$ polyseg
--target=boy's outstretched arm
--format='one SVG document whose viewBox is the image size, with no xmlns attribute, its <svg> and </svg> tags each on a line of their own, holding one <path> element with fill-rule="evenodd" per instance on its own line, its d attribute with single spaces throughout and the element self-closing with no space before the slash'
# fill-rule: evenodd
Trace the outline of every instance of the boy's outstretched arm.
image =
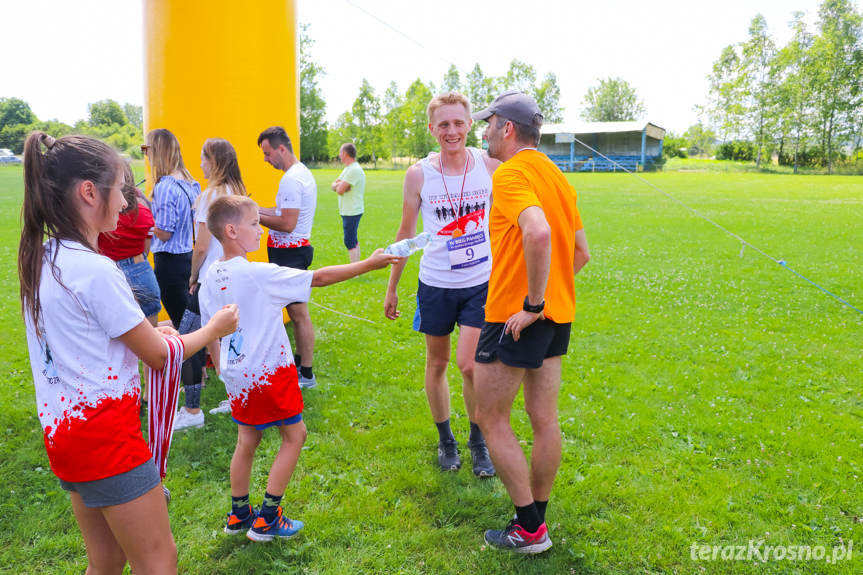
<svg viewBox="0 0 863 575">
<path fill-rule="evenodd" d="M 330 285 L 341 282 L 374 270 L 381 269 L 389 265 L 399 263 L 408 258 L 406 258 L 384 253 L 384 249 L 377 249 L 371 256 L 359 262 L 349 264 L 330 266 L 314 270 L 313 274 L 312 287 L 321 287 Z"/>
</svg>

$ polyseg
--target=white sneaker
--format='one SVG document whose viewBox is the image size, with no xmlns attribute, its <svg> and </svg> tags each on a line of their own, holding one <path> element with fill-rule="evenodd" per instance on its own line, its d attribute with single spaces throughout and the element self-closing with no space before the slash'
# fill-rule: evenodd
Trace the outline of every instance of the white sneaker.
<svg viewBox="0 0 863 575">
<path fill-rule="evenodd" d="M 316 376 L 313 374 L 312 378 L 305 378 L 302 374 L 298 372 L 298 379 L 299 387 L 303 389 L 310 389 L 316 387 Z"/>
<path fill-rule="evenodd" d="M 209 411 L 211 414 L 230 413 L 232 410 L 230 401 L 231 400 L 227 399 L 220 402 L 219 406 L 211 409 Z"/>
<path fill-rule="evenodd" d="M 193 414 L 189 413 L 183 405 L 175 415 L 173 431 L 184 430 L 191 428 L 200 428 L 204 426 L 204 415 L 203 411 Z"/>
</svg>

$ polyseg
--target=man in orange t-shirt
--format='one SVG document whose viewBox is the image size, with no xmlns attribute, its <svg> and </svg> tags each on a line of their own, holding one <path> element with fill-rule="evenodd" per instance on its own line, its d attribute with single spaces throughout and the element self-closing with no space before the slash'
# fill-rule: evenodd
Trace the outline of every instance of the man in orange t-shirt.
<svg viewBox="0 0 863 575">
<path fill-rule="evenodd" d="M 562 442 L 558 423 L 557 402 L 561 376 L 561 358 L 567 351 L 575 308 L 574 277 L 589 260 L 588 246 L 576 204 L 577 194 L 558 168 L 545 155 L 537 151 L 543 117 L 534 99 L 521 92 L 509 91 L 496 98 L 487 109 L 472 115 L 473 120 L 487 120 L 488 156 L 505 162 L 493 174 L 493 202 L 488 222 L 493 260 L 484 323 L 476 350 L 475 387 L 477 398 L 477 420 L 486 438 L 492 461 L 514 504 L 517 515 L 504 530 L 487 530 L 484 540 L 493 547 L 525 553 L 539 553 L 551 547 L 545 522 L 545 511 L 561 459 Z M 511 407 L 522 381 L 524 385 L 524 402 L 535 434 L 530 467 L 510 424 Z"/>
</svg>

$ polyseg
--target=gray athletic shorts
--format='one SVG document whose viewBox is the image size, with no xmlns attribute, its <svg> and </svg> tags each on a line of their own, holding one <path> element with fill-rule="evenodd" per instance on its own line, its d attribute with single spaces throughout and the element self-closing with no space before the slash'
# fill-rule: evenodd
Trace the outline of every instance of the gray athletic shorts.
<svg viewBox="0 0 863 575">
<path fill-rule="evenodd" d="M 76 492 L 80 495 L 86 507 L 91 508 L 118 505 L 131 501 L 143 495 L 161 483 L 161 479 L 155 464 L 152 459 L 124 473 L 98 480 L 83 482 L 69 482 L 59 479 L 61 488 L 67 491 Z"/>
</svg>

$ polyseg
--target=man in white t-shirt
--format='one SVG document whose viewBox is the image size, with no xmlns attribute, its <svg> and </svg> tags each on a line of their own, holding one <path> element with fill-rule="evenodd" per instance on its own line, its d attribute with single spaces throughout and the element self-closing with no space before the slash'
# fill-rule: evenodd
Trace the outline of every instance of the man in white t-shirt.
<svg viewBox="0 0 863 575">
<path fill-rule="evenodd" d="M 290 138 L 282 127 L 275 126 L 262 131 L 257 141 L 263 152 L 265 161 L 284 173 L 279 184 L 275 208 L 260 208 L 260 223 L 269 229 L 267 246 L 269 261 L 285 267 L 307 270 L 312 263 L 313 253 L 310 238 L 317 198 L 316 183 L 311 173 L 294 155 Z M 316 379 L 312 370 L 314 346 L 314 331 L 307 303 L 299 302 L 287 305 L 288 313 L 294 325 L 295 342 L 298 355 L 294 358 L 299 369 L 299 385 L 303 388 L 315 387 Z"/>
<path fill-rule="evenodd" d="M 428 107 L 429 129 L 442 149 L 411 166 L 407 171 L 403 188 L 403 214 L 396 241 L 416 236 L 418 215 L 422 214 L 423 230 L 431 234 L 434 240 L 424 251 L 421 259 L 413 329 L 426 335 L 425 388 L 432 416 L 439 434 L 438 462 L 442 471 L 457 471 L 461 466 L 457 442 L 450 426 L 450 398 L 447 376 L 451 353 L 451 333 L 459 326 L 456 360 L 463 379 L 463 395 L 470 426 L 468 445 L 471 452 L 474 475 L 485 478 L 495 474 L 484 437 L 475 421 L 476 401 L 473 384 L 474 358 L 478 338 L 485 319 L 484 309 L 491 266 L 490 247 L 487 226 L 491 197 L 491 175 L 500 163 L 481 151 L 465 146 L 472 124 L 469 99 L 459 92 L 448 92 L 434 97 Z M 393 264 L 384 304 L 386 317 L 394 321 L 399 316 L 397 288 L 404 268 L 403 264 Z"/>
</svg>

